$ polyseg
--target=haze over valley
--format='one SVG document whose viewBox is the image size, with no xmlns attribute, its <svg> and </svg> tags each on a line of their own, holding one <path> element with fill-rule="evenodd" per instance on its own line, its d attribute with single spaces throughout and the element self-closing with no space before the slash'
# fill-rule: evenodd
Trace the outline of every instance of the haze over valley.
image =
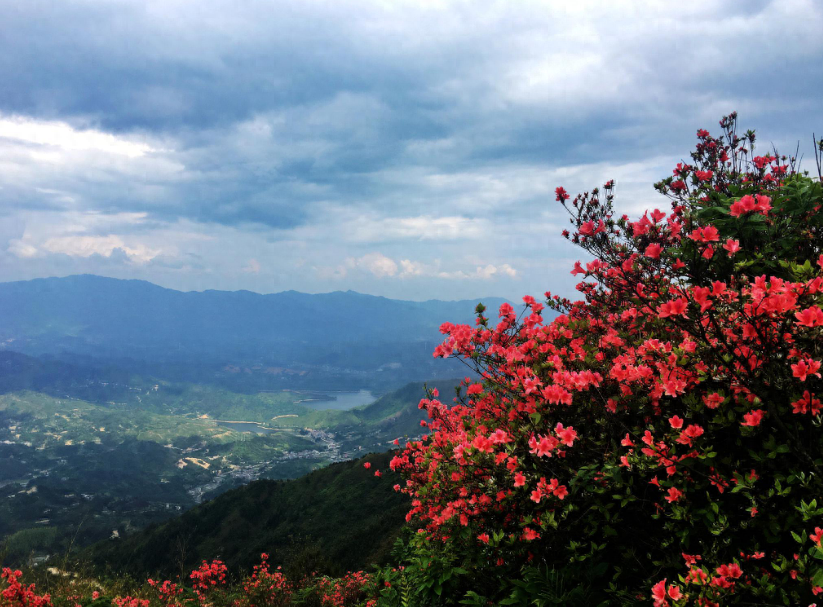
<svg viewBox="0 0 823 607">
<path fill-rule="evenodd" d="M 269 295 L 241 292 L 182 293 L 139 281 L 125 281 L 88 275 L 0 284 L 0 497 L 0 533 L 9 559 L 39 562 L 101 540 L 116 541 L 152 523 L 163 521 L 226 491 L 258 479 L 289 479 L 331 464 L 390 449 L 394 439 L 421 435 L 419 400 L 425 396 L 424 382 L 448 395 L 467 372 L 463 365 L 434 360 L 431 352 L 440 339 L 439 324 L 447 318 L 469 322 L 476 302 L 405 302 L 347 292 L 312 295 L 291 292 Z M 484 303 L 497 306 L 504 300 L 489 297 Z"/>
</svg>

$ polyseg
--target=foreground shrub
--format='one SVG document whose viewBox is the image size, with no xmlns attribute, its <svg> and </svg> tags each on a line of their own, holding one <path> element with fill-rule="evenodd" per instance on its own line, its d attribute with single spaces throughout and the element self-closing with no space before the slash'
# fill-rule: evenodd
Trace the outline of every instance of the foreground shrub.
<svg viewBox="0 0 823 607">
<path fill-rule="evenodd" d="M 0 580 L 0 607 L 185 607 L 199 604 L 205 607 L 285 607 L 291 605 L 326 607 L 367 607 L 376 605 L 376 576 L 363 572 L 351 572 L 340 578 L 316 575 L 295 581 L 288 580 L 279 567 L 272 571 L 268 562 L 268 554 L 262 554 L 260 563 L 253 568 L 251 574 L 240 579 L 239 583 L 232 581 L 222 561 L 205 562 L 189 576 L 193 583 L 187 586 L 177 582 L 149 579 L 143 584 L 130 583 L 128 591 L 122 593 L 122 586 L 116 579 L 104 583 L 59 572 L 51 578 L 43 577 L 43 571 L 38 571 L 43 582 L 54 587 L 54 594 L 38 592 L 34 583 L 22 584 L 22 572 L 4 568 Z"/>
<path fill-rule="evenodd" d="M 507 303 L 500 308 L 496 325 L 479 305 L 476 326 L 443 324 L 445 340 L 434 356 L 463 358 L 485 381 L 466 384 L 465 394 L 450 408 L 434 393 L 420 405 L 429 412 L 431 435 L 408 444 L 391 466 L 408 477 L 404 488 L 414 499 L 409 519 L 420 523 L 418 550 L 477 572 L 460 592 L 474 591 L 476 600 L 505 604 L 526 571 L 607 570 L 602 588 L 614 602 L 663 605 L 808 604 L 823 590 L 823 476 L 821 361 L 823 357 L 823 192 L 820 181 L 798 173 L 793 158 L 754 154 L 755 133 L 738 136 L 735 115 L 722 119 L 719 139 L 701 129 L 691 164 L 679 164 L 656 188 L 671 200 L 670 211 L 654 210 L 633 221 L 613 212 L 613 183 L 573 199 L 560 187 L 556 198 L 570 213 L 573 231 L 564 234 L 594 258 L 576 265 L 571 272 L 586 279 L 577 286 L 584 299 L 575 303 L 546 293 L 545 304 L 525 296 L 526 312 L 519 318 Z M 561 313 L 552 323 L 542 318 L 547 306 Z"/>
</svg>

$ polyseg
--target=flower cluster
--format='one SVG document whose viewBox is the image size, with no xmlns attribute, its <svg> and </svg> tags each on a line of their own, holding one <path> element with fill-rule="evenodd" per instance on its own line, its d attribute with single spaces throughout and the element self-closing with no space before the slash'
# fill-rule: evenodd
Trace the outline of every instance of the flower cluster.
<svg viewBox="0 0 823 607">
<path fill-rule="evenodd" d="M 166 607 L 176 607 L 180 605 L 179 596 L 183 592 L 183 588 L 168 580 L 160 582 L 150 578 L 147 581 L 148 585 L 154 589 L 157 595 L 158 600 L 160 604 Z"/>
<path fill-rule="evenodd" d="M 0 580 L 2 580 L 2 591 L 0 591 L 0 606 L 5 607 L 51 607 L 52 604 L 50 595 L 46 594 L 38 595 L 33 584 L 27 586 L 21 583 L 22 572 L 18 570 L 13 570 L 9 568 L 3 568 L 0 574 Z"/>
<path fill-rule="evenodd" d="M 112 605 L 115 607 L 149 607 L 150 603 L 149 599 L 140 598 L 129 596 L 123 597 L 115 597 L 112 601 Z"/>
<path fill-rule="evenodd" d="M 372 607 L 377 604 L 374 599 L 369 597 L 373 594 L 372 589 L 373 581 L 372 576 L 367 573 L 361 572 L 351 572 L 340 578 L 332 578 L 324 577 L 317 580 L 315 587 L 321 598 L 321 606 L 326 607 L 345 607 L 349 605 L 363 604 L 367 607 Z"/>
<path fill-rule="evenodd" d="M 223 562 L 219 560 L 214 560 L 210 563 L 204 560 L 199 568 L 193 571 L 190 575 L 195 593 L 202 604 L 206 604 L 210 602 L 210 596 L 226 585 L 227 568 Z"/>
<path fill-rule="evenodd" d="M 244 597 L 238 604 L 252 607 L 281 607 L 291 604 L 293 589 L 292 585 L 278 567 L 275 571 L 271 571 L 268 562 L 269 555 L 263 552 L 260 564 L 254 566 L 252 576 L 243 582 Z"/>
</svg>

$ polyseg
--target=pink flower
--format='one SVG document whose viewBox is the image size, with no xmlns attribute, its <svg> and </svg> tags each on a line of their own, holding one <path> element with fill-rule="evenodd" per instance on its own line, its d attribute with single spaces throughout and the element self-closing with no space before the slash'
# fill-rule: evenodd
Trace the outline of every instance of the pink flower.
<svg viewBox="0 0 823 607">
<path fill-rule="evenodd" d="M 551 457 L 553 451 L 560 442 L 555 438 L 550 436 L 541 436 L 536 438 L 532 437 L 529 442 L 530 452 L 539 457 Z"/>
<path fill-rule="evenodd" d="M 577 433 L 572 427 L 564 428 L 563 424 L 558 423 L 555 429 L 555 431 L 561 442 L 565 445 L 570 447 L 573 446 L 574 441 L 577 437 Z"/>
<path fill-rule="evenodd" d="M 655 584 L 652 588 L 652 598 L 653 598 L 655 607 L 659 607 L 668 606 L 667 596 L 666 589 L 666 579 L 663 580 Z"/>
<path fill-rule="evenodd" d="M 725 249 L 729 254 L 731 256 L 738 252 L 740 250 L 739 241 L 731 239 L 727 239 L 726 243 L 723 245 L 723 249 Z"/>
</svg>

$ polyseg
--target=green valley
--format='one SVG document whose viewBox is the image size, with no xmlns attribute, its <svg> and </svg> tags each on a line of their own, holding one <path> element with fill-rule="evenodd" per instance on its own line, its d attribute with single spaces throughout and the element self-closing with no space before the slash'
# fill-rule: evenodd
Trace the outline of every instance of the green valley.
<svg viewBox="0 0 823 607">
<path fill-rule="evenodd" d="M 0 355 L 7 373 L 0 375 L 0 455 L 0 535 L 3 552 L 9 562 L 41 561 L 75 552 L 81 547 L 107 538 L 115 542 L 151 524 L 159 523 L 227 491 L 258 479 L 292 479 L 336 462 L 359 457 L 362 453 L 387 451 L 395 438 L 419 436 L 422 413 L 416 405 L 425 394 L 422 382 L 411 384 L 353 409 L 336 411 L 328 393 L 290 390 L 239 394 L 214 385 L 178 383 L 139 377 L 114 370 L 97 371 L 56 362 L 47 363 L 22 355 L 5 352 Z M 453 390 L 456 381 L 436 382 L 441 391 Z"/>
</svg>

